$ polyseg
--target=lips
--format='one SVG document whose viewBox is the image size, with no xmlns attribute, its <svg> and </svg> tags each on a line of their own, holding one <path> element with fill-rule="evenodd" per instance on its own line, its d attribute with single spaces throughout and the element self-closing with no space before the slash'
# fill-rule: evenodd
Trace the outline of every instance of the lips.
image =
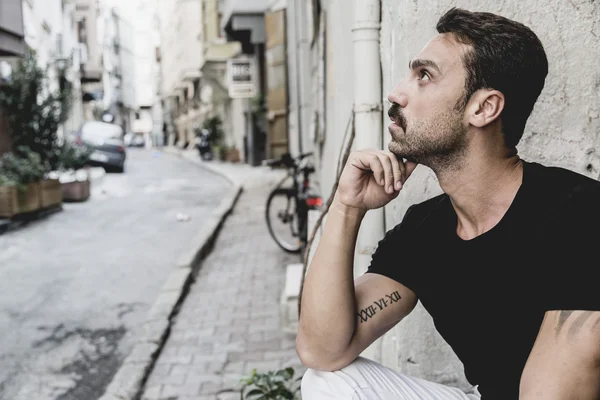
<svg viewBox="0 0 600 400">
<path fill-rule="evenodd" d="M 390 108 L 388 112 L 388 116 L 389 116 L 391 121 L 393 122 L 398 126 L 404 131 L 405 131 L 406 123 L 400 107 L 398 104 L 393 104 Z"/>
</svg>

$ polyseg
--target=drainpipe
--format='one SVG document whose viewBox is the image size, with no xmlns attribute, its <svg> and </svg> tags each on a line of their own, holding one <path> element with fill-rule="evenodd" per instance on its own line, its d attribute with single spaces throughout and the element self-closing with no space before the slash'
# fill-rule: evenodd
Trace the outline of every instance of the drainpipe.
<svg viewBox="0 0 600 400">
<path fill-rule="evenodd" d="M 367 148 L 382 149 L 382 86 L 380 48 L 380 27 L 381 7 L 380 0 L 354 0 L 354 25 L 353 29 L 354 79 L 355 149 L 363 149 Z M 356 276 L 362 275 L 367 269 L 370 263 L 372 254 L 377 246 L 378 242 L 385 234 L 384 219 L 384 212 L 381 208 L 367 213 L 362 223 L 358 236 L 355 254 L 354 272 Z M 381 338 L 364 351 L 363 355 L 380 363 L 382 356 L 381 345 Z"/>
</svg>

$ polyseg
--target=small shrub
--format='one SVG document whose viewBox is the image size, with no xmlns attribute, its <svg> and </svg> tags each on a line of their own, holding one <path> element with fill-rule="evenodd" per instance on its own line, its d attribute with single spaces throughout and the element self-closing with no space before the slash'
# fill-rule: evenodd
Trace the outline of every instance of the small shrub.
<svg viewBox="0 0 600 400">
<path fill-rule="evenodd" d="M 299 400 L 300 384 L 301 377 L 294 379 L 295 370 L 291 367 L 277 371 L 270 371 L 266 373 L 257 373 L 256 369 L 253 370 L 251 375 L 240 380 L 243 384 L 241 395 L 241 400 Z"/>
</svg>

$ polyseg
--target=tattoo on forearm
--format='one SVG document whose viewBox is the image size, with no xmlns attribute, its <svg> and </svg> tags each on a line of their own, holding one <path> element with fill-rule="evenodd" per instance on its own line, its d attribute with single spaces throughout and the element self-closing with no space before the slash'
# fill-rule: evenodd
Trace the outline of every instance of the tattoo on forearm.
<svg viewBox="0 0 600 400">
<path fill-rule="evenodd" d="M 581 329 L 587 320 L 593 315 L 593 311 L 587 311 L 585 312 L 584 312 L 575 319 L 572 324 L 570 328 L 569 327 L 568 336 L 569 338 L 573 338 Z"/>
<path fill-rule="evenodd" d="M 358 312 L 358 315 L 360 323 L 365 322 L 376 315 L 377 311 L 382 310 L 389 305 L 399 301 L 401 297 L 398 291 L 396 291 L 388 295 L 385 295 L 385 297 L 373 302 L 374 305 L 370 305 L 363 309 Z"/>
<path fill-rule="evenodd" d="M 581 329 L 585 323 L 589 318 L 595 314 L 593 311 L 584 311 L 575 318 L 571 324 L 567 333 L 568 338 L 573 338 Z M 574 310 L 564 310 L 560 311 L 559 318 L 557 323 L 556 334 L 558 336 L 561 330 L 571 315 L 573 314 Z"/>
<path fill-rule="evenodd" d="M 559 318 L 557 325 L 557 329 L 556 334 L 558 336 L 564 324 L 569 317 L 573 312 L 573 310 L 562 310 L 564 311 L 560 311 Z"/>
</svg>

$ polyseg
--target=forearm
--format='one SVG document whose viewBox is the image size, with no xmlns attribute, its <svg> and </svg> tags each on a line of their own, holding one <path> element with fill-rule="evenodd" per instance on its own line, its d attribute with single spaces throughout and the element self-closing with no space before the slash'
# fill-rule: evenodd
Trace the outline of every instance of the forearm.
<svg viewBox="0 0 600 400">
<path fill-rule="evenodd" d="M 351 341 L 356 324 L 356 314 L 353 268 L 355 246 L 358 232 L 364 213 L 358 210 L 346 208 L 334 200 L 330 208 L 320 241 L 305 278 L 301 306 L 301 314 L 299 322 L 298 345 L 305 353 L 316 354 L 331 358 L 343 351 Z"/>
<path fill-rule="evenodd" d="M 600 399 L 600 366 L 582 366 L 566 371 L 556 371 L 552 372 L 544 371 L 544 374 L 539 376 L 537 381 L 533 382 L 526 382 L 521 384 L 521 392 L 518 400 L 596 400 Z"/>
<path fill-rule="evenodd" d="M 519 400 L 600 400 L 600 312 L 585 310 L 553 310 L 546 313 L 536 340 L 521 377 Z"/>
</svg>

